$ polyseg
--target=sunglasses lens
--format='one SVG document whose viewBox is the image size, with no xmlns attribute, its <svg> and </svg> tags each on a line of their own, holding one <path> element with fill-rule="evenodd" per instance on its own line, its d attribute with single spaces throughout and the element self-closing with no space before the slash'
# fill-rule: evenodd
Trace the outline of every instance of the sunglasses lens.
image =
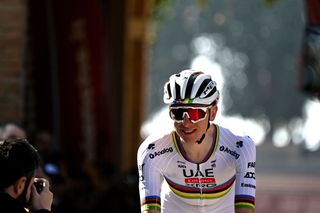
<svg viewBox="0 0 320 213">
<path fill-rule="evenodd" d="M 190 120 L 195 121 L 197 121 L 205 117 L 206 113 L 206 112 L 201 109 L 196 109 L 191 108 L 187 109 L 187 110 Z"/>
<path fill-rule="evenodd" d="M 187 113 L 188 116 L 191 121 L 195 122 L 199 121 L 199 120 L 204 118 L 206 114 L 206 111 L 201 108 L 172 108 L 174 109 L 170 109 L 170 117 L 176 121 L 180 122 L 183 121 L 185 113 Z"/>
<path fill-rule="evenodd" d="M 183 116 L 186 111 L 186 109 L 182 108 L 174 108 L 176 109 L 171 109 L 170 112 L 170 117 L 174 120 L 178 121 L 182 121 L 183 120 Z"/>
</svg>

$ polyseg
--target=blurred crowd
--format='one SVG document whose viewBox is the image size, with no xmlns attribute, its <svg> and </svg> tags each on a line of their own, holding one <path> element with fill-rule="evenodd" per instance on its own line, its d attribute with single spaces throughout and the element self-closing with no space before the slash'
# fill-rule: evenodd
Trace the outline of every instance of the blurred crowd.
<svg viewBox="0 0 320 213">
<path fill-rule="evenodd" d="M 11 138 L 27 138 L 32 145 L 38 150 L 43 162 L 41 168 L 38 172 L 37 176 L 49 179 L 51 188 L 54 195 L 54 199 L 52 209 L 54 213 L 63 213 L 67 212 L 80 213 L 102 213 L 106 212 L 121 213 L 121 212 L 132 213 L 140 212 L 138 185 L 138 175 L 136 170 L 124 174 L 117 170 L 117 167 L 106 162 L 101 165 L 92 165 L 78 166 L 66 161 L 58 150 L 54 146 L 51 133 L 47 131 L 39 131 L 30 136 L 26 132 L 23 127 L 15 123 L 10 122 L 0 125 L 0 140 Z"/>
</svg>

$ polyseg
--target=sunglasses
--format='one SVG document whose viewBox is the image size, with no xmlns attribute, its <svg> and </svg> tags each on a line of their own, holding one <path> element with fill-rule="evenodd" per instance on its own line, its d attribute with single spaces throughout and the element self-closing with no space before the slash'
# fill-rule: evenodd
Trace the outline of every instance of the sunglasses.
<svg viewBox="0 0 320 213">
<path fill-rule="evenodd" d="M 180 123 L 184 121 L 184 118 L 186 114 L 192 123 L 196 123 L 205 119 L 206 117 L 208 107 L 193 107 L 187 106 L 183 107 L 179 106 L 181 107 L 170 107 L 169 112 L 171 120 L 172 118 L 175 122 Z"/>
</svg>

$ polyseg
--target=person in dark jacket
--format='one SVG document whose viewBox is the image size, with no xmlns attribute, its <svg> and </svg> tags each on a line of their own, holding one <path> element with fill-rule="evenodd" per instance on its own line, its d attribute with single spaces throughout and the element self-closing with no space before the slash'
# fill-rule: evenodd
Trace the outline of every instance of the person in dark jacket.
<svg viewBox="0 0 320 213">
<path fill-rule="evenodd" d="M 24 213 L 28 212 L 39 213 L 46 213 L 51 212 L 51 207 L 53 199 L 53 195 L 49 188 L 49 182 L 44 178 L 35 178 L 36 171 L 39 167 L 40 163 L 40 158 L 37 150 L 25 139 L 7 139 L 0 142 L 0 213 Z"/>
</svg>

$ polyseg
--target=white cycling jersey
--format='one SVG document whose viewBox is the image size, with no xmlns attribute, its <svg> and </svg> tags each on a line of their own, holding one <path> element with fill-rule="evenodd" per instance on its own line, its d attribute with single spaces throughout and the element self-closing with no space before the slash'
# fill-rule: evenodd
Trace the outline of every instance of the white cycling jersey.
<svg viewBox="0 0 320 213">
<path fill-rule="evenodd" d="M 168 134 L 157 140 L 152 140 L 150 136 L 143 142 L 139 148 L 137 158 L 140 178 L 139 183 L 139 187 L 141 206 L 141 212 L 151 209 L 156 209 L 164 213 L 197 213 L 201 212 L 214 213 L 233 213 L 235 208 L 254 208 L 256 184 L 255 175 L 255 165 L 256 151 L 254 142 L 248 136 L 244 137 L 237 136 L 227 129 L 214 124 L 216 134 L 213 138 L 212 145 L 205 159 L 201 163 L 196 163 L 189 159 L 180 143 L 177 143 L 174 132 Z"/>
</svg>

